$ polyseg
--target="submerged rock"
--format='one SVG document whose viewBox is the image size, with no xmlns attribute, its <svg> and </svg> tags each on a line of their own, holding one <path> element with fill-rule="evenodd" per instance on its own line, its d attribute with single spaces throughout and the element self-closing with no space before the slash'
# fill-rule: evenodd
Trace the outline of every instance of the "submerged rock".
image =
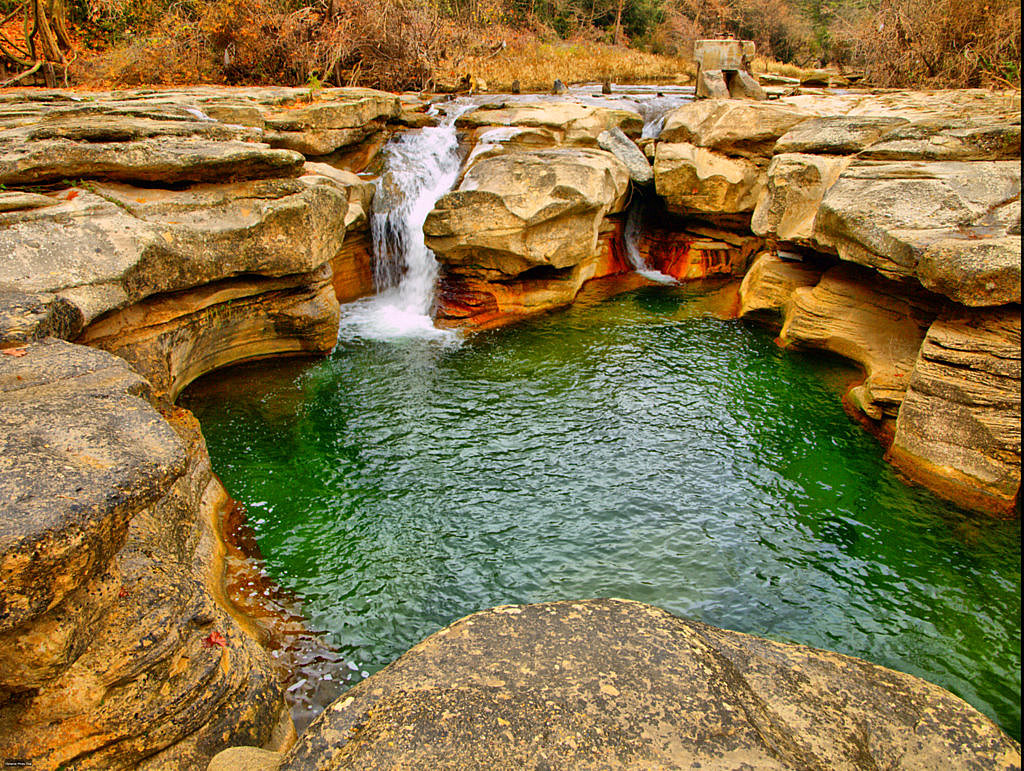
<svg viewBox="0 0 1024 771">
<path fill-rule="evenodd" d="M 887 768 L 1019 768 L 1020 747 L 984 716 L 957 697 L 925 681 L 840 654 L 762 639 L 685 620 L 641 603 L 610 599 L 500 607 L 468 616 L 421 642 L 388 667 L 355 687 L 321 714 L 282 760 L 281 771 L 383 768 L 756 768 L 760 769 Z"/>
</svg>

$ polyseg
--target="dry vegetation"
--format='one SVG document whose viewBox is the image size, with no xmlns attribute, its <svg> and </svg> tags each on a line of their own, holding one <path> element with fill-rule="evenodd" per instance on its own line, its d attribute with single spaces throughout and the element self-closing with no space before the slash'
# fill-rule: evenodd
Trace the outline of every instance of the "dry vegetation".
<svg viewBox="0 0 1024 771">
<path fill-rule="evenodd" d="M 0 81 L 25 83 L 44 75 L 48 83 L 105 86 L 182 83 L 357 85 L 397 90 L 449 88 L 483 80 L 491 89 L 548 89 L 553 81 L 679 82 L 693 74 L 690 58 L 694 39 L 728 34 L 755 41 L 774 69 L 800 75 L 800 69 L 830 65 L 863 71 L 870 83 L 886 86 L 1020 86 L 1020 2 L 1011 0 L 344 0 L 66 0 L 0 0 Z"/>
<path fill-rule="evenodd" d="M 601 81 L 606 78 L 614 81 L 632 83 L 691 82 L 696 70 L 691 60 L 673 56 L 660 55 L 635 49 L 582 39 L 573 41 L 546 40 L 508 30 L 489 30 L 492 39 L 500 31 L 505 35 L 485 46 L 484 50 L 464 56 L 453 57 L 440 63 L 437 69 L 437 84 L 456 84 L 467 73 L 485 82 L 491 90 L 510 91 L 517 85 L 524 91 L 542 91 L 550 89 L 556 78 L 568 83 Z"/>
</svg>

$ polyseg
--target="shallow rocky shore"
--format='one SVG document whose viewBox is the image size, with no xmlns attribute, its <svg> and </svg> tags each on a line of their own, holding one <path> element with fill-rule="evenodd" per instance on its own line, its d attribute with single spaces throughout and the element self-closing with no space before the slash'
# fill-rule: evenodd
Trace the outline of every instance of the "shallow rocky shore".
<svg viewBox="0 0 1024 771">
<path fill-rule="evenodd" d="M 282 756 L 293 737 L 282 694 L 264 651 L 223 590 L 221 522 L 227 494 L 213 474 L 198 424 L 172 401 L 192 380 L 226 365 L 274 356 L 324 354 L 336 345 L 340 304 L 374 292 L 368 233 L 375 163 L 390 133 L 429 122 L 420 100 L 361 89 L 195 89 L 92 94 L 26 91 L 0 94 L 0 354 L 0 757 L 32 759 L 35 768 L 200 768 L 225 746 L 263 747 L 266 768 L 342 768 L 488 757 L 500 764 L 748 763 L 792 768 L 896 764 L 1019 768 L 1019 748 L 973 709 L 934 686 L 851 659 L 702 627 L 632 602 L 577 603 L 491 611 L 457 623 L 354 690 Z M 736 315 L 778 326 L 783 345 L 827 349 L 859 363 L 866 376 L 846 400 L 889 444 L 888 457 L 910 478 L 967 507 L 1007 517 L 1018 510 L 1020 479 L 1020 98 L 973 91 L 798 97 L 759 103 L 708 99 L 676 110 L 657 139 L 641 139 L 642 118 L 635 112 L 569 102 L 489 103 L 459 118 L 467 153 L 456 187 L 438 201 L 423 230 L 441 265 L 437 323 L 473 331 L 570 304 L 587 280 L 633 270 L 624 240 L 629 203 L 642 197 L 648 205 L 636 251 L 649 267 L 682 280 L 742 276 Z M 696 675 L 706 696 L 670 717 L 666 695 Z M 513 644 L 550 646 L 518 689 Z M 550 669 L 563 641 L 577 669 L 597 666 L 586 683 Z M 490 721 L 459 747 L 444 746 L 476 725 L 460 718 L 468 710 Z M 630 656 L 655 669 L 685 649 L 687 654 L 665 672 L 636 673 Z M 662 723 L 636 723 L 637 712 L 666 714 Z M 440 654 L 452 659 L 439 670 L 419 669 Z M 620 650 L 603 665 L 586 653 Z M 817 715 L 800 712 L 812 691 Z M 536 732 L 553 708 L 560 719 Z M 838 698 L 855 686 L 865 698 Z M 710 740 L 705 756 L 689 745 Z"/>
</svg>

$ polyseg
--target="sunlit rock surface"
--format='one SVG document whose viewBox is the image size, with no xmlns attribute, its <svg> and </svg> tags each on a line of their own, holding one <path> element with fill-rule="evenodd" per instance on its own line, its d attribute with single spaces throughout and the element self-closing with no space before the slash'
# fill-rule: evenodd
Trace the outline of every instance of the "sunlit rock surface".
<svg viewBox="0 0 1024 771">
<path fill-rule="evenodd" d="M 839 354 L 860 364 L 866 372 L 866 381 L 850 395 L 856 405 L 870 417 L 879 420 L 884 416 L 895 417 L 903 398 L 917 355 L 929 326 L 939 311 L 939 303 L 922 292 L 915 293 L 854 266 L 839 265 L 826 271 L 817 285 L 794 288 L 779 338 L 786 344 L 820 348 Z"/>
<path fill-rule="evenodd" d="M 677 617 L 642 603 L 611 599 L 499 607 L 464 618 L 427 639 L 330 706 L 281 759 L 280 771 L 382 768 L 744 768 L 773 769 L 848 768 L 1012 768 L 1020 765 L 1019 746 L 983 715 L 945 690 L 916 678 L 838 654 L 727 631 Z"/>
<path fill-rule="evenodd" d="M 143 188 L 114 183 L 96 183 L 55 193 L 55 206 L 0 214 L 0 242 L 10 255 L 0 268 L 0 282 L 34 293 L 40 303 L 61 305 L 66 338 L 77 338 L 126 356 L 160 391 L 174 396 L 195 377 L 224 365 L 278 353 L 327 352 L 335 345 L 338 309 L 330 263 L 348 264 L 341 255 L 352 188 L 335 178 L 314 173 L 295 178 L 194 185 L 182 190 Z M 355 271 L 344 290 L 349 297 L 367 292 L 369 280 Z"/>
<path fill-rule="evenodd" d="M 514 127 L 531 130 L 538 136 L 548 137 L 553 144 L 576 146 L 597 147 L 599 134 L 616 127 L 632 138 L 639 137 L 643 126 L 643 118 L 637 113 L 631 110 L 591 106 L 572 101 L 559 102 L 547 101 L 531 104 L 511 104 L 475 110 L 459 118 L 456 125 L 467 128 L 486 127 Z"/>
<path fill-rule="evenodd" d="M 915 278 L 924 286 L 967 306 L 987 306 L 1020 301 L 1020 161 L 959 162 L 896 161 L 888 162 L 857 161 L 846 169 L 824 195 L 814 227 L 814 239 L 821 245 L 836 250 L 842 259 L 871 267 L 890 278 Z"/>
<path fill-rule="evenodd" d="M 212 520 L 225 493 L 213 474 L 197 424 L 186 411 L 172 411 L 169 422 L 147 401 L 151 388 L 120 359 L 107 353 L 50 339 L 26 346 L 24 355 L 0 355 L 0 487 L 3 491 L 0 537 L 0 757 L 30 760 L 33 768 L 130 769 L 173 769 L 201 767 L 225 744 L 274 744 L 275 725 L 286 738 L 289 718 L 265 653 L 212 598 L 219 547 Z"/>
<path fill-rule="evenodd" d="M 781 324 L 787 314 L 789 305 L 797 288 L 815 286 L 820 281 L 823 270 L 821 266 L 811 265 L 801 261 L 785 260 L 768 252 L 762 252 L 756 256 L 744 277 L 739 290 L 740 302 L 739 316 L 744 317 L 748 316 L 777 325 Z"/>
</svg>

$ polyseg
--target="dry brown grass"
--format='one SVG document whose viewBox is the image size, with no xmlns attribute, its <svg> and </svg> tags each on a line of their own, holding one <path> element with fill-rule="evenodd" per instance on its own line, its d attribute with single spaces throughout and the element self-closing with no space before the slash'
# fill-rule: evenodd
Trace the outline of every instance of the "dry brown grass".
<svg viewBox="0 0 1024 771">
<path fill-rule="evenodd" d="M 586 40 L 570 41 L 546 40 L 530 35 L 493 29 L 488 33 L 492 42 L 477 46 L 484 51 L 466 56 L 450 57 L 438 64 L 436 77 L 437 83 L 457 83 L 467 75 L 485 81 L 489 90 L 508 91 L 516 81 L 523 91 L 548 91 L 557 78 L 565 83 L 599 82 L 606 78 L 619 83 L 656 83 L 660 82 L 693 83 L 695 68 L 692 62 L 678 57 L 663 56 Z M 505 47 L 499 48 L 504 39 Z"/>
</svg>

